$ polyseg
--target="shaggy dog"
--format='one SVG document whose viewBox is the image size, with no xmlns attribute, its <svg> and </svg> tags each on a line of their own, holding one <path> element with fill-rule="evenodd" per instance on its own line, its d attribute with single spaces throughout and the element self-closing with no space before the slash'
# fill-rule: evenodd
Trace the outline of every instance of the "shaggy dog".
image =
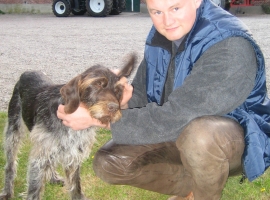
<svg viewBox="0 0 270 200">
<path fill-rule="evenodd" d="M 5 153 L 7 162 L 5 168 L 5 185 L 0 197 L 1 200 L 5 200 L 11 198 L 14 194 L 14 181 L 17 169 L 16 164 L 17 155 L 21 141 L 26 132 L 26 127 L 30 132 L 30 137 L 33 144 L 30 155 L 28 165 L 28 173 L 26 198 L 30 200 L 41 199 L 41 195 L 44 188 L 45 181 L 51 180 L 51 182 L 62 183 L 62 179 L 55 170 L 58 164 L 62 164 L 66 177 L 64 184 L 70 192 L 71 198 L 74 200 L 88 199 L 82 194 L 80 182 L 80 167 L 82 163 L 89 155 L 92 147 L 95 141 L 96 128 L 94 127 L 79 131 L 75 131 L 63 125 L 61 121 L 56 114 L 59 104 L 65 104 L 65 113 L 71 113 L 75 111 L 81 103 L 87 107 L 91 116 L 97 119 L 104 124 L 113 123 L 121 118 L 120 103 L 122 98 L 123 86 L 118 82 L 120 78 L 129 76 L 134 67 L 136 56 L 132 55 L 127 63 L 117 75 L 112 72 L 107 68 L 99 65 L 92 66 L 84 72 L 71 80 L 65 85 L 56 85 L 42 73 L 37 71 L 30 71 L 23 73 L 14 88 L 13 94 L 9 103 L 8 114 L 8 121 L 5 130 Z"/>
</svg>

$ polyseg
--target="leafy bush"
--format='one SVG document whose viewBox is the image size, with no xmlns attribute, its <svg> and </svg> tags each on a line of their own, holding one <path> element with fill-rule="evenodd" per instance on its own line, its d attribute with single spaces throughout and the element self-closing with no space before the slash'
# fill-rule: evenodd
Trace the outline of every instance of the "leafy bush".
<svg viewBox="0 0 270 200">
<path fill-rule="evenodd" d="M 261 5 L 262 9 L 263 10 L 265 14 L 270 14 L 270 5 L 268 2 L 267 4 L 263 4 Z"/>
</svg>

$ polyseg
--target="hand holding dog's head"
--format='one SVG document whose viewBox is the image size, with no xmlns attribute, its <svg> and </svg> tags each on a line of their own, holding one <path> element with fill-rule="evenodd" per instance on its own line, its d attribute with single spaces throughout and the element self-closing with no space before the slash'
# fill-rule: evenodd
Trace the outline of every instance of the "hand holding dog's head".
<svg viewBox="0 0 270 200">
<path fill-rule="evenodd" d="M 136 58 L 135 54 L 132 54 L 127 62 L 117 75 L 112 72 L 112 71 L 105 67 L 97 65 L 91 67 L 81 74 L 73 79 L 61 88 L 60 92 L 65 103 L 65 112 L 69 114 L 74 112 L 82 102 L 88 109 L 92 117 L 99 119 L 102 123 L 106 123 L 113 122 L 121 118 L 120 106 L 119 105 L 122 98 L 123 86 L 117 82 L 123 77 L 128 77 L 135 68 Z"/>
</svg>

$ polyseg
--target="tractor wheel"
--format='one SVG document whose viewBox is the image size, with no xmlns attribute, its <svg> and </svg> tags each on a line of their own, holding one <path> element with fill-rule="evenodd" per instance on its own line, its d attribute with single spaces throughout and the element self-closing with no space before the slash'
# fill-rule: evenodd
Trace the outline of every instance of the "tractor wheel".
<svg viewBox="0 0 270 200">
<path fill-rule="evenodd" d="M 120 14 L 124 9 L 125 11 L 126 5 L 126 0 L 113 0 L 113 6 L 112 10 L 110 14 L 112 15 L 116 15 Z"/>
<path fill-rule="evenodd" d="M 97 17 L 104 17 L 108 15 L 111 12 L 113 4 L 113 0 L 86 0 L 86 8 L 90 16 Z"/>
<path fill-rule="evenodd" d="M 70 15 L 71 10 L 71 6 L 69 1 L 67 0 L 54 0 L 52 6 L 52 10 L 55 16 L 60 17 L 66 17 Z"/>
<path fill-rule="evenodd" d="M 73 15 L 84 15 L 85 14 L 87 10 L 85 9 L 82 10 L 72 9 L 72 11 L 71 11 Z"/>
<path fill-rule="evenodd" d="M 231 7 L 231 0 L 225 0 L 225 3 L 224 10 L 229 11 Z"/>
<path fill-rule="evenodd" d="M 126 8 L 126 0 L 121 0 L 117 1 L 119 2 L 119 7 L 121 11 L 121 12 L 125 10 Z"/>
<path fill-rule="evenodd" d="M 225 8 L 225 4 L 226 0 L 220 0 L 219 2 L 219 6 L 224 9 Z"/>
</svg>

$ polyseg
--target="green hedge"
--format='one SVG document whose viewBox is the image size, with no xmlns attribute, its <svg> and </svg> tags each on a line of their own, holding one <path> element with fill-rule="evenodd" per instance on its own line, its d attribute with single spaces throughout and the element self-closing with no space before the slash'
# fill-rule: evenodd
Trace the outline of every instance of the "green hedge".
<svg viewBox="0 0 270 200">
<path fill-rule="evenodd" d="M 263 10 L 265 14 L 270 14 L 270 4 L 269 3 L 267 4 L 263 4 L 261 5 L 262 9 Z"/>
</svg>

